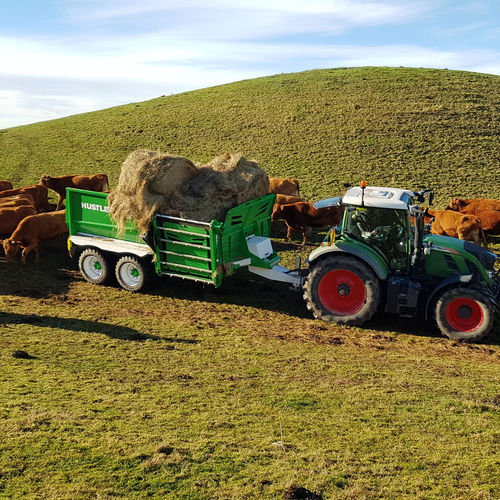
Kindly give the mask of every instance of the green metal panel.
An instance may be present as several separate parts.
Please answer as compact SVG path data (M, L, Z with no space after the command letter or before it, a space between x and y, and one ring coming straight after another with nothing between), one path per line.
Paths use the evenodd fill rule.
M69 230L69 235L84 234L89 234L135 242L140 243L145 243L139 236L139 231L135 224L131 221L127 222L125 232L119 234L115 223L110 219L108 211L108 194L106 193L67 188L66 207L66 220Z
M251 265L262 267L269 268L276 264L280 259L276 252L265 260L257 257L249 252L246 240L247 237L252 235L265 237L269 237L271 233L271 216L276 197L276 194L269 194L262 197L251 200L236 207L228 211L223 225L222 242L222 253L224 263L228 263L249 258L251 259ZM228 272L232 272L238 267L236 266Z
M171 217L160 214L156 214L154 218L153 230L155 235L156 269L158 274L176 276L199 280L219 286L223 280L222 258L220 241L221 223L214 221L207 223Z

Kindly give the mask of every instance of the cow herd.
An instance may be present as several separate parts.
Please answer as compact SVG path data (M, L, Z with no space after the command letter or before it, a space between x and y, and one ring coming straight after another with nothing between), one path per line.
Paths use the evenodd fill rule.
M6 238L1 240L7 260L14 260L21 251L21 261L24 265L29 252L35 251L37 262L39 255L38 248L41 242L52 239L67 233L63 205L68 187L104 192L109 190L108 176L102 173L93 175L70 175L55 177L43 175L38 184L14 188L11 182L0 180L0 234ZM451 236L486 246L485 234L500 235L500 201L491 199L463 199L453 198L445 210L425 210L426 223L431 224L431 232L435 234ZM287 228L287 239L291 241L292 229L302 232L302 245L306 244L307 237L313 227L335 227L342 219L344 208L340 206L317 208L299 196L299 183L296 179L270 178L269 192L277 194L271 220L283 219ZM48 189L53 190L58 196L56 208L48 202Z
M19 252L21 252L21 263L25 265L28 254L35 250L35 263L39 257L39 245L44 241L54 239L68 232L65 220L65 210L61 209L66 193L66 187L73 187L97 191L104 191L108 189L108 179L105 173L94 175L76 175L53 177L46 175L42 176L39 184L16 188L8 181L0 181L0 235L6 236L0 243L2 244L7 260L14 261ZM48 201L48 189L54 190L58 195L58 202L55 208Z
M427 208L424 213L425 223L430 225L431 234L444 235L470 241L487 247L486 235L500 235L500 200L488 199L465 199L453 198L445 210L431 210ZM294 179L288 179L270 178L270 192L276 193L277 197L272 216L272 220L283 219L287 227L287 239L291 241L291 233L292 229L300 231L303 236L303 246L306 242L307 236L312 227L330 227L338 224L342 218L344 207L328 207L316 209L312 203L306 201L299 197L299 182Z

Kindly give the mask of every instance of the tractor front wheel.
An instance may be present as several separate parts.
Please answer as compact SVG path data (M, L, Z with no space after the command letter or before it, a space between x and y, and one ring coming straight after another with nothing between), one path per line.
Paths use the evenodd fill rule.
M336 254L327 257L312 265L308 276L304 284L304 297L307 307L313 313L314 317L326 321L349 325L359 325L370 319L377 309L380 301L380 286L377 278L369 267L354 257Z
M461 286L445 290L438 299L435 308L435 315L437 324L443 335L455 340L472 341L478 340L486 336L492 329L495 321L493 304L489 300L487 296L479 290Z

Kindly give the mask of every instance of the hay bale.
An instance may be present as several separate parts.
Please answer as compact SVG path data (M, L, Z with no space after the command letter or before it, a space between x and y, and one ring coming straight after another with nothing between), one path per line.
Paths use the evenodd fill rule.
M255 161L248 160L239 154L231 154L227 153L217 157L206 165L200 167L197 175L183 183L179 191L172 196L172 203L171 207L176 209L186 218L204 221L223 220L228 210L242 203L267 194L269 186L268 176Z
M196 174L198 170L194 163L183 157L142 150L137 150L130 154L123 163L117 188L110 193L108 200L111 218L116 222L119 231L123 231L128 219L133 219L141 231L147 231L152 216L159 206L168 204L167 200L176 192L185 181Z
M206 165L196 165L186 158L140 150L129 155L122 167L117 189L110 194L109 199L110 214L117 224L119 230L123 230L128 219L133 218L141 231L147 231L152 215L156 211L170 215L209 222L214 219L223 221L228 210L242 203L267 194L269 186L268 177L255 161L248 160L241 155L226 154L218 156Z

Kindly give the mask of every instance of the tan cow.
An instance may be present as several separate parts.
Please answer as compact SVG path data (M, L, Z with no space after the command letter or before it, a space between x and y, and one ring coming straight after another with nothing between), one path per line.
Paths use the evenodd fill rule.
M482 243L487 249L486 238L479 218L470 214L463 214L449 210L429 210L427 207L424 213L425 222L428 223L433 218L431 230L431 234L444 235L457 238L464 240L471 241L479 245Z
M33 197L35 205L38 211L49 211L52 209L49 204L48 199L48 192L47 188L41 185L32 185L8 190L0 191L0 198L4 198L9 197L20 194L29 194Z
M468 213L475 211L483 211L496 210L500 211L500 200L490 199L467 199L453 198L446 209L451 210Z
M69 175L56 177L52 177L48 175L43 175L40 180L40 184L55 191L58 195L58 201L56 210L60 210L66 197L66 188L68 187L103 192L109 190L109 183L107 175L103 173L92 175Z
M3 245L7 260L13 261L21 248L23 249L21 261L24 266L28 255L34 249L36 253L35 262L39 261L39 246L42 242L56 238L62 235L67 234L68 230L65 220L66 210L56 211L29 216L22 220L9 238L0 241Z
M274 178L270 177L269 180L269 193L273 193L299 197L299 182L297 179L287 178Z

